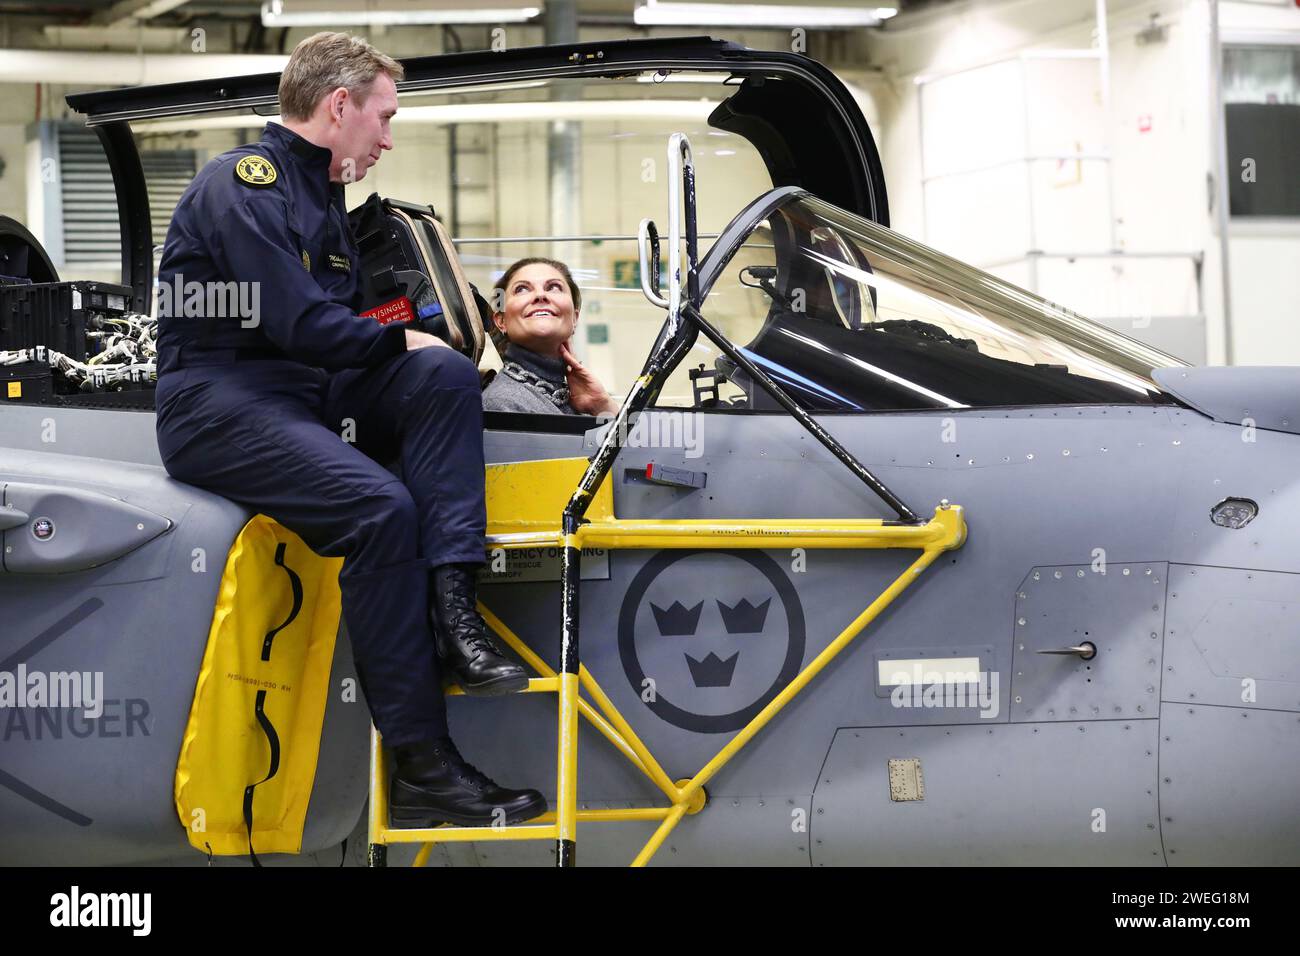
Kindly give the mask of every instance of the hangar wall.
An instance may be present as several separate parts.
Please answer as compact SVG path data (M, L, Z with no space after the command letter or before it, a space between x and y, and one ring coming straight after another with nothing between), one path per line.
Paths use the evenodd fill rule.
M1226 361L1218 231L1207 179L1215 169L1209 7L1207 0L1114 0L1107 4L1112 108L1105 132L1110 151L1117 244L1130 254L1184 250L1203 253L1204 358L1211 365ZM922 176L921 91L925 78L1035 50L1095 47L1094 0L1063 0L1051 4L1010 0L1006 2L950 4L937 13L903 17L885 30L863 33L864 55L881 68L870 87L880 109L879 136L889 189L894 228L942 247L928 231ZM1300 364L1300 330L1285 321L1300 296L1300 278L1293 266L1300 256L1300 223L1293 219L1252 222L1231 221L1229 250L1234 364ZM1300 12L1280 2L1219 3L1222 43L1300 44ZM1139 321L1114 327L1138 338L1155 338L1142 313L1163 304L1171 281L1186 284L1188 273L1133 265L1126 266L1135 281L1120 282L1105 305L1116 314L1132 313ZM966 226L968 236L995 245L1024 228L1015 215L984 219ZM1036 89L1038 99L1074 102L1081 74L1061 72L1055 90ZM1040 287L1040 293L1097 318L1088 301L1077 301L1068 284ZM1104 176L1103 165L1084 162L1079 173L1083 183ZM1155 14L1165 28L1162 39L1139 38ZM1099 100L1100 82L1095 71L1087 80ZM1079 141L1088 144L1087 123L1079 122ZM1103 252L1106 246L1096 244L1076 250ZM1115 281L1103 273L1095 281ZM989 103L991 116L1000 104Z
M1300 270L1295 269L1300 257L1300 217L1253 220L1233 219L1230 230L1231 287L1234 326L1238 345L1235 364L1271 364L1300 362L1300 350L1295 346L1300 334L1293 321L1300 298ZM1300 8L1292 6L1267 7L1246 3L1224 3L1221 30L1224 43L1263 44L1300 49ZM1290 189L1300 191L1300 183L1292 181Z

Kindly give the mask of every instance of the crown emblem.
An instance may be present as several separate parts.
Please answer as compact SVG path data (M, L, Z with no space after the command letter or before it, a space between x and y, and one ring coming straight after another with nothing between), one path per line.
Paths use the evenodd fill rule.
M730 687L739 653L738 651L725 659L719 658L716 653L711 652L701 660L693 659L689 654L685 655L694 682L697 687Z
M720 601L717 602L728 634L750 634L762 632L771 599L770 597L757 606L750 603L747 599L742 599L736 606L729 606Z
M675 601L668 609L660 608L652 602L651 606L661 636L690 636L695 634L698 626L703 606L703 601L688 609L679 601Z

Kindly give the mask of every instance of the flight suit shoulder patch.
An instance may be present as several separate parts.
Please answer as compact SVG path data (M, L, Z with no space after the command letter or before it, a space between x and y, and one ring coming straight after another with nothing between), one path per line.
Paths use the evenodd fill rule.
M253 154L241 157L234 165L234 173L236 180L247 186L264 188L272 186L278 180L278 173L271 161L265 157Z

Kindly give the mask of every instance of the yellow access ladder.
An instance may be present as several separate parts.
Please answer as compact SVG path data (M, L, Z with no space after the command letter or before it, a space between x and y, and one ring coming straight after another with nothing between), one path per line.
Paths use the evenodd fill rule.
M435 843L503 840L556 840L558 865L572 865L575 856L576 824L644 820L659 824L631 865L645 866L683 816L700 812L706 806L706 783L942 553L963 546L967 531L962 507L943 502L928 521L909 524L882 519L704 520L616 519L607 469L585 508L586 521L566 531L556 519L595 466L584 457L491 465L487 469L488 545L491 549L554 546L580 553L583 546L613 549L747 548L917 549L922 553L698 772L688 779L672 781L590 673L571 655L556 673L485 605L478 606L488 626L538 674L524 693L553 692L558 694L556 810L521 825L476 827L392 828L388 818L388 770L380 736L372 727L371 742L369 838L371 865L384 865L389 844L422 844L414 865L424 865ZM667 799L667 806L632 809L578 809L577 742L579 714L655 784Z

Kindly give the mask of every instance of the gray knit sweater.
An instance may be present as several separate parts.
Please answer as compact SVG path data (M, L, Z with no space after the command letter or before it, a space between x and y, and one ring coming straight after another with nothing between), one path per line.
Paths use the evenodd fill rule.
M484 411L523 412L537 414L577 414L570 404L564 363L560 358L541 355L511 343L502 355L503 367L483 393Z

